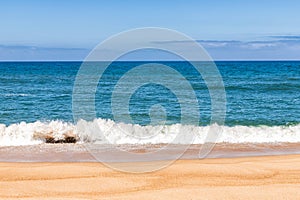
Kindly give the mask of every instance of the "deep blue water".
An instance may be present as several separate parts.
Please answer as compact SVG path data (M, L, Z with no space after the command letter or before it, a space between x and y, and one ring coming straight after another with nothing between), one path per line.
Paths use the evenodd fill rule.
M298 124L300 120L300 62L245 62L216 62L223 79L226 91L227 111L225 124L230 126L237 125L281 125ZM8 124L17 123L23 121L27 122L55 120L73 121L72 108L72 95L75 78L81 63L77 62L0 62L0 123ZM134 122L143 125L150 123L149 110L153 105L160 104L166 109L167 123L171 124L180 122L180 104L175 94L167 88L158 84L146 84L133 93L129 102L129 111ZM118 62L111 65L104 74L98 85L95 104L98 118L114 118L111 108L111 96L115 86L124 73L136 66L145 63L137 62ZM163 64L172 67L183 75L190 83L197 97L200 110L191 110L190 113L200 112L201 117L199 123L201 125L209 124L211 112L211 104L207 87L199 75L187 62L163 62ZM157 74L165 79L173 79L167 74ZM181 82L176 84L181 88ZM189 96L184 101L189 102ZM154 75L149 72L149 76Z

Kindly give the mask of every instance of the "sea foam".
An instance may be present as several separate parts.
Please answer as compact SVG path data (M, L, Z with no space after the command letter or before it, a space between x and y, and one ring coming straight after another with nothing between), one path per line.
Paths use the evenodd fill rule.
M27 123L23 122L16 124L12 124L8 126L0 123L0 146L10 146L33 145L48 142L77 142L81 143L126 144L155 144L170 143L179 144L177 143L187 144L191 143L196 144L201 144L205 143L207 134L211 126L217 126L219 125L201 126L197 126L177 124L169 125L149 126L142 126L135 124L131 124L117 123L111 120L101 119L96 119L91 122L81 120L76 124L69 123L61 121L56 121ZM300 142L300 124L296 125L284 126L231 126L219 126L220 130L219 137L215 139L217 143L286 143L284 142L295 143ZM195 136L192 141L188 138L181 137L181 140L174 142L177 135L191 133Z

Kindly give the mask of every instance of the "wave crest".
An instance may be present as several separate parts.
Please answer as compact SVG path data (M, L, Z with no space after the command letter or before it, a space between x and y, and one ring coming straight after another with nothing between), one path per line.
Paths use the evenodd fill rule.
M11 146L32 145L44 143L77 142L87 143L88 142L98 143L125 144L151 144L172 143L177 134L193 133L195 136L193 144L203 144L210 126L197 126L177 124L172 125L150 126L142 126L135 124L131 124L117 123L111 120L101 119L96 119L91 122L80 120L76 125L74 124L61 121L56 121L27 123L23 122L16 124L12 124L8 126L0 123L0 146ZM230 127L226 126L222 126L222 133L216 142L220 143L224 142L229 143L281 143L285 142L294 143L300 142L300 124L295 125L285 126L236 126ZM189 144L191 141L185 141L184 138L178 143ZM100 130L103 134L98 134Z

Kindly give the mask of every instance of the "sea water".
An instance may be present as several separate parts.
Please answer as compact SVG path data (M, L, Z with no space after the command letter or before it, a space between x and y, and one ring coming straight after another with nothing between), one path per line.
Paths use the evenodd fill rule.
M78 62L0 62L0 146L12 146L38 144L46 142L44 137L36 137L37 133L46 135L50 134L59 141L65 134L70 132L78 137L78 142L109 142L115 144L134 144L145 143L150 144L171 143L176 135L176 130L180 129L194 134L195 138L191 143L200 144L205 143L205 134L211 125L211 103L210 94L206 84L197 71L187 62L114 62L107 69L101 78L94 92L95 96L95 109L96 115L95 119L74 121L72 109L72 94L77 73L82 63ZM239 143L255 143L300 142L300 62L292 61L262 61L248 62L228 61L224 62L220 61L216 63L223 80L226 94L226 114L225 123L221 125L222 133L216 142ZM127 72L139 65L159 63L170 67L179 72L190 84L197 98L198 109L190 109L191 117L200 113L199 124L181 123L181 106L175 94L168 88L158 84L150 83L144 85L131 94L128 111L132 119L130 123L114 116L112 109L112 95L119 80ZM149 111L153 105L160 105L165 110L166 118L163 124L151 124L151 115ZM107 140L95 137L84 129L96 125L100 128ZM158 76L166 80L172 80L172 76L165 74L155 74L149 73L148 76ZM154 129L156 137L151 137L141 140L139 136L151 135ZM181 86L180 81L176 84L178 90L184 92L185 88ZM183 102L190 102L190 97L186 96ZM144 76L136 74L136 78ZM127 134L123 134L122 130L126 130ZM179 142L185 144L184 140Z

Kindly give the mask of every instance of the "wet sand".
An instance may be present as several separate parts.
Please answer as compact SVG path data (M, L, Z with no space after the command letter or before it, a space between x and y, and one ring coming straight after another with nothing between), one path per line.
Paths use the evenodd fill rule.
M0 198L5 199L23 198L30 199L66 199L70 198L75 199L294 199L300 196L300 155L278 155L276 156L244 157L240 158L220 158L196 160L179 160L168 167L161 170L149 173L136 174L119 172L111 169L100 163L79 163L6 163L4 162L0 163ZM155 165L161 161L154 161L152 162L145 162L140 166ZM122 163L122 165L130 165L133 163Z
M164 145L160 144L132 145L119 145L115 146L107 145L95 145L89 146L81 144L39 144L41 145L16 146L0 147L0 162L97 162L100 160L106 162L135 162L140 161L144 162L149 161L172 160L178 156L182 159L186 160L197 159L199 158L199 153L202 147L201 145L191 145L185 150L183 155L181 155L182 151L183 145L168 145L165 151L159 151ZM278 155L300 154L300 143L255 143L257 144L249 143L234 144L226 143L218 143L206 157L209 158L221 158L244 157L255 156ZM158 152L158 153L149 157L142 156L136 159L120 153L119 149L133 153L142 154L154 152Z

